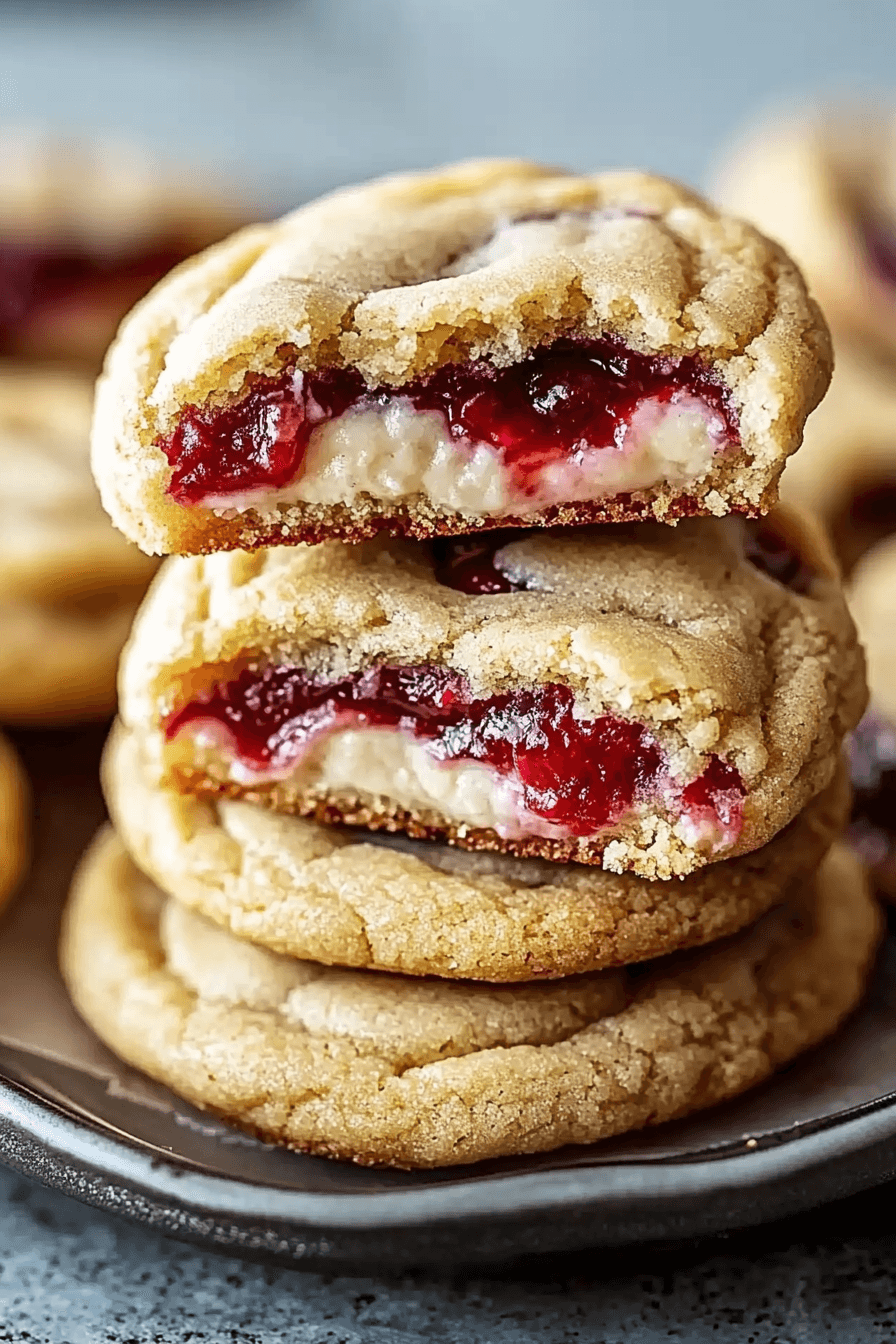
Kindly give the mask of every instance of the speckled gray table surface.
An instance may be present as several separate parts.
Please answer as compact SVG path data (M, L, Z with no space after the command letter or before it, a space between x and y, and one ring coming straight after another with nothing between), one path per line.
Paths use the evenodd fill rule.
M646 1344L672 1340L695 1344L871 1344L896 1339L896 1229L892 1187L865 1194L821 1212L721 1240L614 1252L589 1252L472 1275L407 1274L398 1280L275 1269L192 1249L103 1215L0 1171L0 1343L31 1344L371 1344L416 1344L436 1340L459 1344Z

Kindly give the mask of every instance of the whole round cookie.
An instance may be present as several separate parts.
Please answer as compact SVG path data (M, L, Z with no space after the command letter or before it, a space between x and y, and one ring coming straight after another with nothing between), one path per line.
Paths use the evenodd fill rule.
M829 548L810 523L782 510L761 523L724 519L501 533L427 543L384 538L354 546L337 543L168 560L141 611L121 663L121 719L144 740L153 777L183 792L247 797L284 812L438 839L466 848L598 865L666 879L764 845L830 782L837 768L842 740L865 708L862 660Z
M499 986L409 978L295 961L239 941L160 893L135 867L115 834L106 830L89 851L76 878L63 929L60 961L77 1009L112 1050L194 1103L264 1137L303 1151L370 1164L432 1168L589 1142L686 1114L742 1092L833 1031L861 997L880 934L880 916L856 859L838 847L792 900L725 943L628 971L617 969L545 984Z
M29 790L23 769L11 744L0 733L0 909L5 905L23 874L28 857L28 806Z
M811 510L824 521L844 570L848 573L869 548L896 529L896 376L893 369L877 358L867 346L839 345L837 363L828 395L808 421L802 450L790 459L781 482L782 499Z
M896 111L882 106L846 107L833 105L760 126L733 150L719 174L714 194L729 209L744 216L786 247L802 268L836 334L873 343L892 357L896 352Z
M881 891L896 901L896 534L869 551L855 571L848 597L866 650L871 703L867 713L850 739L850 761L855 793L851 839L868 864Z
M89 470L89 433L93 392L87 379L7 365L0 370L0 720L37 723L60 722L106 714L114 709L117 662L135 612L156 565L114 531L103 511Z
M0 354L28 360L58 359L75 366L97 369L123 315L173 266L246 222L245 208L196 174L168 168L131 143L9 130L0 135Z
M236 935L281 953L317 962L447 978L507 982L559 977L648 959L733 934L783 898L794 883L810 880L827 848L845 824L850 804L845 770L771 843L752 854L704 869L673 884L659 884L630 874L616 875L591 866L460 851L435 842L391 839L276 814L256 804L227 800L205 801L151 784L138 737L115 726L102 764L104 789L115 827L133 859L164 891Z
M776 245L673 182L639 173L576 175L523 162L494 160L384 179L325 197L275 222L244 230L170 277L123 325L98 390L93 463L105 504L117 525L147 551L182 554L339 538L354 541L384 531L422 537L494 527L766 511L777 498L777 478L830 378L828 331L796 268Z

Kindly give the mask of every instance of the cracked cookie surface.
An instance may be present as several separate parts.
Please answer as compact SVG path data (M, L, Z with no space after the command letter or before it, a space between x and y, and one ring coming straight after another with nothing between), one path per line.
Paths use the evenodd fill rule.
M607 873L594 867L461 851L434 842L396 841L277 814L250 802L198 799L150 784L138 737L115 727L104 758L104 790L116 829L134 860L168 894L240 937L285 954L319 962L422 975L505 982L553 978L652 958L729 936L781 900L794 882L808 880L848 815L849 796L844 772L765 848L671 884Z
M274 223L245 230L178 271L130 316L110 354L98 394L93 464L106 506L117 525L146 550L180 554L339 537L355 540L385 530L422 536L479 529L524 519L528 524L765 511L776 499L778 476L829 380L831 359L827 330L795 267L777 246L673 182L633 172L579 177L523 162L487 161L387 179L330 195ZM601 456L592 486L561 457L561 481L542 473L525 500L495 472L510 452L507 427L471 428L469 396L443 423L410 414L438 380L471 369L487 392L566 342L607 342L614 351L685 378L692 392L713 384L722 399L687 395L669 421L667 398L643 400L625 452ZM537 413L551 425L565 395L552 362L544 391L532 393ZM247 440L265 470L247 474ZM220 432L204 458L200 441L217 423ZM331 392L346 412L333 419L326 405ZM594 448L620 447L621 430ZM346 378L355 390L345 403Z
M447 839L461 847L591 863L662 879L763 845L832 780L842 739L865 707L862 660L828 549L806 521L782 511L762 525L702 518L671 528L647 524L503 535L489 562L513 591L465 592L429 544L382 539L354 547L339 543L167 561L136 622L119 677L122 719L145 741L151 776L186 792L244 796L282 811ZM358 700L367 686L392 696L386 728L376 699Z
M116 532L103 512L89 468L89 430L92 399L90 383L85 379L8 365L0 373L0 720L39 723L102 715L114 710L117 662L135 612L156 565Z
M734 939L629 972L619 969L544 984L501 986L414 979L295 961L239 941L160 893L134 866L118 839L108 829L95 842L76 877L62 932L61 966L78 1010L110 1048L187 1099L256 1134L303 1151L380 1166L435 1167L585 1143L680 1116L740 1093L832 1032L859 1000L879 937L881 921L856 860L840 847L827 858L815 883Z

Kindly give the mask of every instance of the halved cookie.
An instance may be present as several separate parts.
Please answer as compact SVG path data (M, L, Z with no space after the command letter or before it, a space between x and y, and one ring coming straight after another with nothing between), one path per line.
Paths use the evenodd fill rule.
M758 851L669 884L605 872L593 866L461 851L434 842L395 839L277 814L250 802L196 799L150 783L139 738L117 724L107 745L103 770L105 795L117 830L134 860L164 891L239 936L284 954L320 962L423 975L504 982L550 978L648 959L721 938L739 930L785 896L794 883L810 880L829 845L846 823L850 801L844 768L780 835Z
M835 848L816 879L748 930L721 944L628 971L612 970L545 984L498 987L335 969L282 957L237 940L158 891L135 867L113 832L105 831L89 850L76 879L62 934L60 961L78 1011L114 1051L194 1103L266 1138L309 1152L371 1164L429 1168L589 1142L695 1111L742 1092L833 1031L861 997L880 933L880 916L855 858Z
M110 354L98 394L93 469L115 524L147 551L180 554L335 538L355 540L383 531L422 537L520 523L528 525L766 511L777 497L777 478L830 378L828 332L795 267L777 246L674 183L634 172L578 177L522 162L485 160L429 173L389 178L324 198L276 222L244 231L172 276L131 317Z
M825 542L784 512L762 525L732 519L516 533L432 544L384 539L353 546L336 543L168 561L135 623L120 678L122 719L144 739L154 778L184 792L247 797L286 812L440 839L468 848L598 864L609 870L666 878L759 847L784 827L834 776L842 736L855 724L865 704L862 658Z
M7 364L0 372L0 720L34 723L63 722L108 714L114 710L117 662L136 610L156 565L112 528L101 507L89 467L89 432L93 391L89 380Z
M8 131L0 137L0 354L23 359L56 360L96 370L123 315L179 261L218 240L248 219L244 205L225 198L220 189L185 171L177 172L149 158L138 146L120 142Z

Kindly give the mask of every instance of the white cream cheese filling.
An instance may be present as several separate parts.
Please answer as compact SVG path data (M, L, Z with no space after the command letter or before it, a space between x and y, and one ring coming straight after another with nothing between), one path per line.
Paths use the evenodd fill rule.
M208 497L203 503L225 517L251 508L263 515L290 504L353 505L364 496L384 504L422 496L435 508L467 515L524 516L558 504L580 502L649 489L664 482L679 488L699 482L709 471L716 453L728 443L725 420L700 397L681 391L668 400L648 397L638 406L619 444L596 447L582 443L562 462L549 462L522 490L503 461L501 451L491 445L452 438L441 412L416 410L409 399L399 396L374 404L364 402L313 430L300 477L282 490L256 490L240 494Z
M412 813L434 813L460 828L492 830L504 839L514 841L533 836L551 840L569 840L570 830L526 808L521 783L512 776L506 776L485 763L469 760L443 761L429 749L427 743L392 728L337 728L312 743L301 759L279 769L253 770L231 754L229 732L216 721L195 721L189 731L196 746L213 750L218 761L223 757L231 780L245 787L278 781L336 796L348 794L365 799L384 799ZM680 814L674 823L675 833L692 848L715 851L736 840L736 832L702 809L698 815ZM584 839L606 836L616 825L655 813L659 806L675 813L680 807L680 785L668 778L658 780L657 796L649 803L640 802L624 817Z

